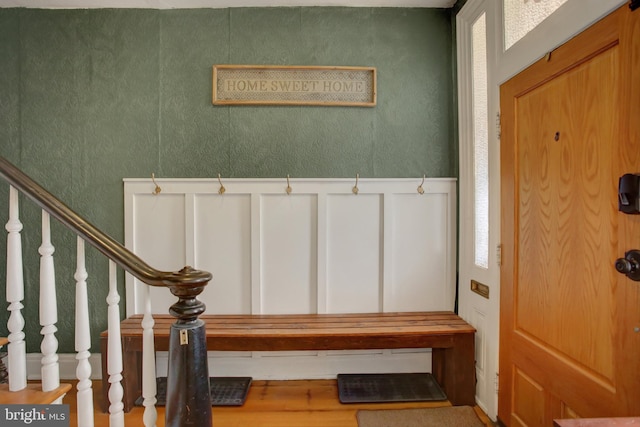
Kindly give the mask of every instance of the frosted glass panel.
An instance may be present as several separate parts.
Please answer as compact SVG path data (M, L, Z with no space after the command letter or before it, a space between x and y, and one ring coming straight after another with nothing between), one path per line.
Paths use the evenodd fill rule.
M568 0L504 0L504 25L505 51L537 26L541 22Z
M486 15L482 14L473 25L472 30L473 72L473 103L474 125L474 192L475 196L474 205L475 257L475 264L481 267L488 268L489 238L489 176L488 153L488 104L486 26Z

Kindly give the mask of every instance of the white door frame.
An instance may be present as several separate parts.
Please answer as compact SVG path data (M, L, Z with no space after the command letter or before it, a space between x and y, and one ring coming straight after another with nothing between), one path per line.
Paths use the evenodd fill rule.
M505 52L503 48L503 0L468 0L456 17L456 29L458 80L458 101L460 176L459 289L458 296L459 314L477 328L476 356L478 383L475 397L478 404L494 422L497 417L497 383L499 344L499 256L492 256L494 250L497 255L500 242L499 128L496 124L499 112L499 86L537 60L615 9L628 2L627 0L569 0L528 34ZM489 192L489 242L490 260L488 269L476 267L474 260L474 230L473 131L471 47L471 26L482 13L486 13L488 82ZM485 299L469 289L472 278L490 287L490 299Z
M460 157L460 196L459 292L459 314L477 329L476 338L476 402L490 418L495 419L497 414L496 374L498 357L499 267L494 252L499 242L499 199L499 148L496 121L498 103L495 76L497 60L495 46L496 15L492 10L496 3L490 0L469 0L456 17L457 58L459 98L458 102ZM472 37L472 26L484 13L486 20L487 44L487 97L489 181L489 256L488 269L475 264L475 229L474 136ZM471 291L471 279L489 286L489 299Z

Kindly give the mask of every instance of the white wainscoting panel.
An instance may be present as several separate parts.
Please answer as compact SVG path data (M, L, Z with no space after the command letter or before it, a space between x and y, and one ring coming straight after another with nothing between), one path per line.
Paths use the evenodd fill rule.
M217 179L155 179L162 191L153 195L155 186L150 179L125 179L125 245L154 267L163 270L178 270L187 265L212 272L214 278L200 297L210 314L235 314L331 313L449 310L454 308L456 265L456 181L448 178L428 179L423 183L424 195L417 191L423 179L359 179L357 195L353 191L353 179L291 179L289 194L286 179L222 179L226 192L219 194L220 185ZM217 375L250 375L257 379L332 377L341 372L397 372L430 371L430 352L422 349L302 352L214 352L210 354L212 370ZM140 290L143 284L126 274L126 313L130 315L143 312ZM176 300L167 289L151 289L152 311L165 314Z
M195 195L194 224L194 253L191 262L199 268L213 273L213 281L205 288L201 299L206 301L207 312L222 314L251 314L251 195L228 195L224 197L208 194Z
M156 197L149 193L140 195L132 200L134 213L132 219L136 232L133 236L131 247L135 247L135 253L152 266L161 266L161 270L174 271L183 268L186 254L185 229L185 210L185 194L168 194L161 197ZM177 300L165 289L160 289L152 287L150 290L153 313L168 313L168 307ZM140 287L133 288L134 294L134 299L127 298L127 304L134 304L135 313L144 313L144 304L140 296Z
M391 237L388 242L391 261L388 283L385 284L385 311L432 311L441 310L447 307L453 309L455 294L455 287L443 286L442 283L455 283L455 277L450 268L450 261L455 258L455 252L450 252L454 246L450 243L452 238L451 229L444 226L455 212L451 212L447 194L402 194L390 196L392 201L384 218L390 218Z
M260 263L257 267L261 273L260 277L259 296L261 303L258 314L286 314L315 313L317 304L317 275L316 271L317 243L317 196L306 194L291 196L284 193L280 195L262 195L260 203Z
M382 222L382 200L379 194L368 194L355 196L351 195L331 195L327 197L326 215L327 219L326 266L327 273L326 290L326 312L331 313L366 312L379 312L382 308L380 290L381 292Z

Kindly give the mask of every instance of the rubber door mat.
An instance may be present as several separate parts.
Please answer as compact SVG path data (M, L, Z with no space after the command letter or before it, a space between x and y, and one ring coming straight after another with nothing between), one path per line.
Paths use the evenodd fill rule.
M364 403L387 402L434 401L447 400L446 395L430 373L398 373L396 374L341 374L337 375L339 398L341 403Z
M252 377L209 377L212 406L242 406L246 400L247 395L252 381ZM156 405L162 406L166 405L167 382L167 377L157 377L157 393L156 395L157 401ZM135 406L142 406L143 398L141 395L135 402Z

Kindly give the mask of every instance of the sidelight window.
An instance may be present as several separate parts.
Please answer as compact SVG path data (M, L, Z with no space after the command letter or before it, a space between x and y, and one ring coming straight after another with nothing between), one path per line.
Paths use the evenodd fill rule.
M473 88L472 92L473 106L473 146L474 218L475 264L479 267L488 268L489 258L489 165L488 122L488 92L486 26L486 14L482 13L472 26L472 79Z

